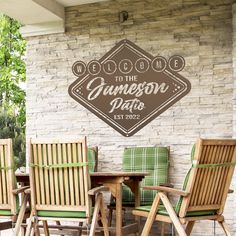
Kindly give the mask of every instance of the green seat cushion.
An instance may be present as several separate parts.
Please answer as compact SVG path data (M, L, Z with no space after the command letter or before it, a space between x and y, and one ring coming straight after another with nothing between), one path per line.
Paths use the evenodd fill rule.
M188 212L186 216L189 217L200 216L204 216L213 215L217 214L216 211L212 210L205 210L203 211L196 211ZM158 209L158 214L167 216L169 215L164 206L165 205L160 205ZM141 206L136 208L136 210L146 211L149 212L151 208L151 205L147 206ZM173 206L174 210L176 207L177 206Z
M123 156L123 171L132 172L136 172L134 171L140 172L140 171L149 173L149 175L144 178L141 182L140 186L154 185L158 185L161 183L167 183L168 179L169 154L169 150L165 147L137 147L133 148L125 148ZM141 205L146 205L151 204L155 196L156 191L150 190L144 190L141 188ZM122 200L123 204L134 204L134 197L129 187L123 186Z
M0 216L12 216L12 214L11 210L0 210Z
M86 218L86 212L82 211L53 211L45 210L47 211L41 210L39 211L37 211L37 215L43 217L50 217L67 218Z

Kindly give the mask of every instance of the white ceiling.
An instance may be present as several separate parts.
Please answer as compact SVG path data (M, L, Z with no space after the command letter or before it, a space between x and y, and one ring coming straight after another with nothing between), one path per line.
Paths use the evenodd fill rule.
M105 1L107 0L56 0L57 2L66 7L71 6L86 4Z
M65 28L64 27L64 19L65 13L64 8L66 7L84 4L94 3L96 2L109 1L107 0L0 0L0 13L3 13L21 22L25 26L22 29L23 34L27 36L47 34L64 32Z

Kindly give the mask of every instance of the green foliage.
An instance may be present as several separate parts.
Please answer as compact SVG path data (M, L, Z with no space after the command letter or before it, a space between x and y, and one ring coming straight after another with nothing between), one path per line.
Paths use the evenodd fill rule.
M16 168L18 168L21 166L25 166L25 152L26 148L25 143L25 137L23 129L18 125L16 117L13 111L1 109L0 112L0 139L12 138L13 142L13 150L15 161Z
M19 31L20 23L6 16L2 15L0 18L0 105L5 106L7 110L9 107L13 108L18 112L17 117L22 127L25 125L25 91L19 85L26 80L26 72L25 63L22 58L24 55L26 44Z
M25 92L20 85L25 82L26 78L26 71L25 64L23 60L26 44L19 31L20 27L20 23L8 17L9 16L0 15L0 138L13 138L13 149L17 167L25 165L25 123L26 119L25 106Z

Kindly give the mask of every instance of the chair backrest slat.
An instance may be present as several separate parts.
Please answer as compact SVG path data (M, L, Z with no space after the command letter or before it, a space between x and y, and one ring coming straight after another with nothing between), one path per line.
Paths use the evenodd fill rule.
M74 193L75 190L74 189L73 174L73 168L71 167L69 167L69 181L70 191L69 193L71 193L71 192ZM68 146L68 162L71 163L72 163L72 150L71 150L72 148L70 143ZM70 195L70 203L73 205L75 205L75 194L71 194Z
M83 178L84 173L83 172L83 168L80 168L79 171L79 178L81 186L82 186L80 190L80 204L83 205L85 204L85 195L84 186L85 188ZM82 151L79 145L77 149L78 155L78 161L80 162L84 161L82 159Z
M44 173L45 187L45 191L46 193L50 193L49 182L49 171L48 169L44 169ZM46 144L44 144L42 145L43 153L42 151L43 159L43 165L48 165L47 151L47 147ZM46 202L46 204L50 204L50 194L46 194L45 204Z
M14 197L12 193L12 191L15 187L14 168L13 161L12 144L12 140L10 139L0 139L0 209L11 210L12 214L16 214L16 202Z
M66 205L65 204L65 196L64 192L65 192L64 186L65 186L63 182L64 182L64 178L63 174L64 175L62 167L61 169L60 167L58 171L59 177L59 181L60 197L60 201L62 206ZM61 164L65 161L62 158L62 149L61 144L59 144L57 145L58 157L58 163Z
M43 210L41 209L64 211L80 211L82 208L86 213L88 217L90 214L90 208L87 193L90 187L89 174L88 170L87 149L86 140L74 142L66 141L60 141L56 142L48 140L47 142L40 142L36 140L31 141L31 149L30 164L31 168L30 177L30 184L32 185L33 205L35 210Z
M9 203L8 202L7 195L7 190L6 175L6 171L5 169L1 169L2 189L2 202L0 203L5 204ZM6 156L5 147L6 149L5 145L1 145L0 148L0 162L1 168L3 168L7 166L5 162L5 154Z
M50 201L51 205L55 205L56 204L55 197L55 193L54 188L55 190L54 184L55 180L54 182L54 177L53 173L54 171L53 169L49 169L49 179L50 195L49 193L50 197ZM48 161L47 161L49 165L52 165L53 163L52 146L51 144L45 144L46 146L47 151L47 155L46 159L48 159Z
M189 211L210 210L214 210L218 212L223 211L224 206L227 194L232 177L235 166L236 158L236 140L226 140L202 139L198 141L196 146L196 150L193 162L193 166L191 170L189 180L186 189L186 191L190 192L190 197L183 199L180 211L180 216L184 217Z
M78 162L78 157L77 153L76 144L73 143L72 146L72 155L73 153L72 158L73 162ZM78 205L80 204L80 193L79 188L75 188L75 204ZM75 186L78 186L79 182L79 175L78 171L75 171L76 169L74 166L74 180Z

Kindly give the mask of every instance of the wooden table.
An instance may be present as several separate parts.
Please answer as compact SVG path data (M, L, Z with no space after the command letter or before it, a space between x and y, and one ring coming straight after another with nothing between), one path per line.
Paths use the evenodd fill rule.
M98 185L101 184L109 188L111 192L111 193L116 199L116 223L115 234L116 236L127 235L127 232L131 230L132 232L132 225L128 226L122 227L122 184L125 184L129 186L134 194L135 198L135 206L139 206L140 204L140 190L139 185L140 181L149 173L143 172L95 172L91 174L91 182L93 187Z
M140 196L139 185L140 181L149 173L143 172L95 172L90 174L92 186L94 187L99 185L103 185L109 188L111 192L111 193L116 199L116 222L115 235L118 236L127 235L127 231L129 231L129 227L122 227L122 184L125 184L129 186L134 194L135 198L135 206L139 206L140 202ZM29 182L29 174L27 173L16 173L17 182L25 183Z

